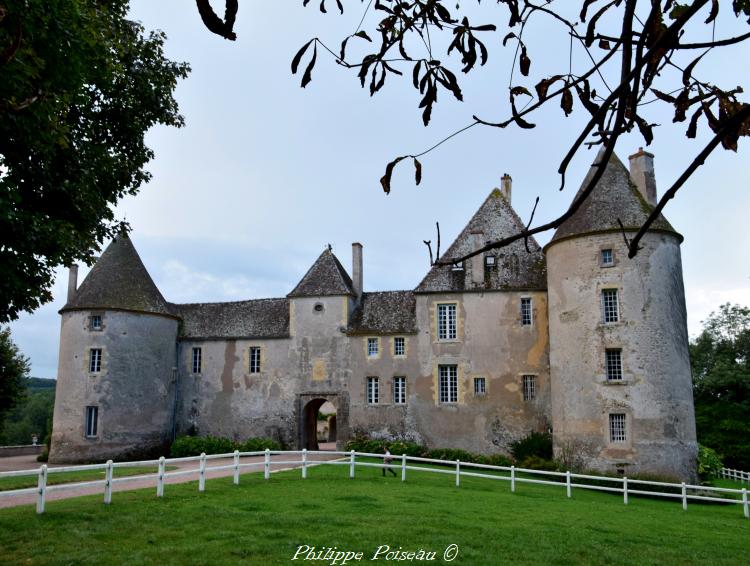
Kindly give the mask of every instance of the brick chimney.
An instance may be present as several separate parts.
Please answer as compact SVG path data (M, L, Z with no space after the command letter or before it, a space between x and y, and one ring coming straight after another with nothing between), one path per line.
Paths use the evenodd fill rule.
M654 155L644 151L642 147L637 152L629 157L630 165L630 175L637 188L647 202L655 207L657 200L657 196L653 161Z
M511 203L512 189L512 178L506 172L501 179L501 192L509 204Z
M77 264L72 264L69 268L69 276L67 296L67 301L68 303L72 302L75 296L77 290L78 268Z
M352 281L357 302L360 301L363 291L363 248L362 244L356 242L352 244Z

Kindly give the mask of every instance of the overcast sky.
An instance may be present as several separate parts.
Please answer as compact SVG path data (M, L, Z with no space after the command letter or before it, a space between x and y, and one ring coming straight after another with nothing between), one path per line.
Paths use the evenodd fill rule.
M385 89L372 98L355 77L320 50L312 81L305 90L290 72L290 60L305 41L317 35L334 47L357 26L363 9L359 2L344 2L350 8L340 17L333 1L326 16L313 5L303 9L301 0L241 3L236 26L237 42L225 41L204 29L194 3L181 0L133 0L131 16L149 28L167 32L167 56L190 63L193 71L175 92L187 125L182 129L156 128L148 134L148 144L157 155L148 167L154 178L137 196L125 199L116 211L133 226L132 240L165 299L174 302L220 301L283 296L289 292L328 243L347 269L351 261L351 242L363 243L365 291L415 288L428 269L428 255L422 240L435 239L435 221L440 221L444 250L507 171L513 178L513 206L527 220L537 196L541 197L534 224L550 220L567 208L596 152L584 150L570 169L567 188L559 193L558 163L586 119L580 105L567 120L555 103L533 119L539 124L535 130L473 128L423 157L423 183L415 188L411 164L397 168L390 196L384 195L379 183L386 163L400 154L419 152L470 122L473 113L490 120L508 117L507 90L512 49L498 46L504 33L488 37L492 61L462 83L465 102L457 103L442 92L428 129L422 126L418 94L407 80L388 80ZM738 154L719 150L692 178L666 210L667 219L685 236L682 252L690 333L696 335L705 316L727 301L750 305L748 157L747 140L742 140ZM67 273L60 272L54 289L55 301L11 324L15 341L32 362L32 376L56 378L59 337L59 310L65 302ZM695 141L684 138L685 123L676 128L660 103L650 105L650 120L662 124L649 151L655 154L656 179L661 195L706 141L705 134ZM542 21L528 31L533 81L513 81L530 87L544 75L568 70L568 42ZM742 46L727 49L698 69L722 86L733 87L750 73L750 49ZM617 151L623 162L644 143L635 133L620 140ZM489 22L498 9L492 2L477 16L477 23ZM588 61L584 51L574 50L573 68L582 68ZM717 38L731 26L728 9L717 29ZM358 44L350 41L349 53L356 56ZM537 238L542 245L552 236L547 234ZM371 30L374 16L368 17L365 28Z

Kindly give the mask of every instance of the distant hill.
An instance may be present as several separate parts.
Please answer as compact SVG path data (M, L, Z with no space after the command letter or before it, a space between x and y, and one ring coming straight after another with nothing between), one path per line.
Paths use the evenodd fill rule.
M40 391L47 391L51 390L54 391L56 387L56 380L47 378L30 377L27 381L27 389L29 393Z

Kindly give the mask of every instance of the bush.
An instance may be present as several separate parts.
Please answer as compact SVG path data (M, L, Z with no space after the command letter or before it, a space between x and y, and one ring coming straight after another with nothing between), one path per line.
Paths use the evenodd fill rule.
M176 439L171 447L170 454L171 457L180 457L197 456L202 453L211 454L217 454L228 453L238 450L243 452L260 451L267 448L271 450L281 450L281 445L272 439L260 438L251 438L242 442L235 441L228 438L207 436L200 437L192 436L183 436Z
M529 456L519 463L519 467L528 469L546 471L561 471L559 464L551 460L542 458L538 456Z
M515 442L511 443L511 452L516 462L522 462L531 457L536 457L545 460L552 460L553 456L552 443L552 436L548 433L531 432L529 435Z
M707 481L719 477L720 472L723 467L722 461L718 454L713 449L700 445L699 446L697 466L698 464L698 475L702 481Z

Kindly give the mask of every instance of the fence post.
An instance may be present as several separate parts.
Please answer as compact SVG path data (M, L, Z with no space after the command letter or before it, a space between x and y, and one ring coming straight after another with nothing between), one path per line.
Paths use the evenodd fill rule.
M305 479L307 478L307 449L303 447L302 454L302 478Z
M628 503L628 485L627 476L623 477L623 494L624 504L627 505Z
M686 486L685 482L682 482L682 504L683 510L687 510L687 493Z
M405 452L402 456L401 476L402 482L407 480L406 479L406 455Z
M113 462L111 459L106 462L105 479L104 504L111 504L112 494L113 467Z
M163 456L159 458L157 477L157 497L163 497L164 493L164 485L165 463L165 459Z
M240 454L238 450L235 450L234 454L233 463L234 466L233 471L233 482L235 486L239 484L240 467L239 469L240 461Z
M350 479L355 477L355 451L351 449L350 456L350 473L349 475Z
M571 475L570 471L566 471L566 494L568 498L571 498L572 496Z
M47 465L43 464L39 469L38 484L38 493L36 510L37 514L42 514L45 510L46 487L47 479Z
M199 474L199 491L201 492L205 491L205 476L206 458L206 454L202 453L200 457Z
M748 504L748 498L747 489L743 487L742 492L742 497L744 516L746 518L750 518L750 510Z
M266 448L265 450L264 461L264 479L267 480L270 478L270 449Z
M515 492L515 466L511 466L511 491L514 492Z
M460 462L457 458L456 463L456 487L460 487Z

